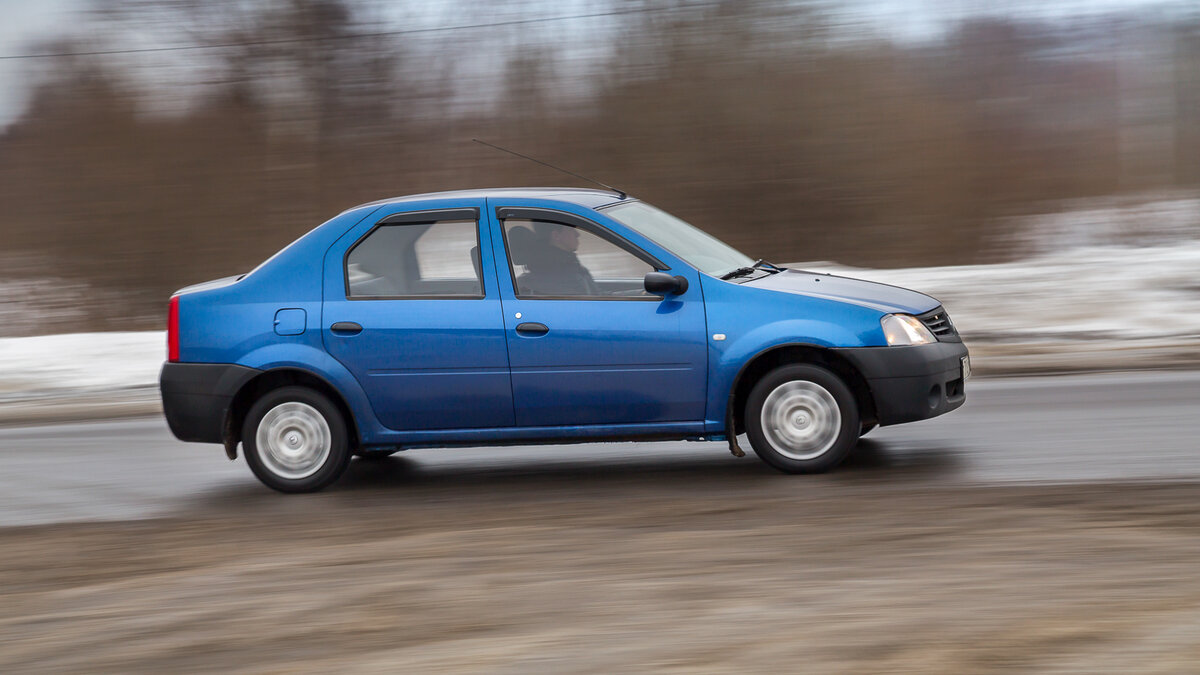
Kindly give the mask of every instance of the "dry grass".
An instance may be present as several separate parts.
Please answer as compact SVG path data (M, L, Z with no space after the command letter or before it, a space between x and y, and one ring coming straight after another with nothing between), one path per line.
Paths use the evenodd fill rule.
M193 516L154 521L15 528L1 531L0 670L7 672L235 671L240 672L639 672L986 673L1001 672L1188 673L1200 662L1200 581L1194 572L1200 545L1195 485L947 489L764 478L751 493L709 474L663 484L648 475L572 482L568 476L489 478L477 486L407 483L404 461L384 463L376 487L277 500L218 494Z

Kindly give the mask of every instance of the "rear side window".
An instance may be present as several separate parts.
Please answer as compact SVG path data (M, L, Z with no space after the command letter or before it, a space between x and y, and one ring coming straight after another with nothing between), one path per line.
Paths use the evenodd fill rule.
M431 222L386 224L379 225L353 246L346 257L346 279L347 297L355 299L483 298L477 222L472 220L440 220Z

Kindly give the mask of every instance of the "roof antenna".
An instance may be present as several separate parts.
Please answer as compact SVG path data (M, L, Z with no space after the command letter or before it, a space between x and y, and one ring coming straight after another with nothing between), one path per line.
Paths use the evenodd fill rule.
M601 182L553 165L548 163L508 149L477 139L473 138L472 141L516 156L536 163L605 188L614 192L623 200L627 198L627 192Z

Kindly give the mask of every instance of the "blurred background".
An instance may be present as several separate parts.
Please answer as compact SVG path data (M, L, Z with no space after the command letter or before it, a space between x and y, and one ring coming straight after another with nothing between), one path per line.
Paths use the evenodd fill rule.
M0 610L0 672L445 672L1196 673L1200 659L1200 452L1200 1L1183 0L0 0ZM243 272L346 207L390 196L473 187L587 184L471 142L478 137L615 185L690 221L756 258L909 286L941 299L970 346L975 378L965 408L933 422L875 430L836 473L788 478L719 444L652 443L408 451L387 460L355 461L339 484L318 495L279 497L213 446L185 445L170 437L157 402L167 298L178 287ZM1009 378L994 375L1135 369L1155 372Z
M1200 7L1189 1L1124 0L987 2L980 0L742 0L738 1L514 0L508 2L341 0L127 0L119 2L5 0L0 51L0 338L70 331L160 329L167 296L180 286L248 270L301 234L353 204L389 196L471 187L583 183L470 142L480 137L621 187L712 232L750 255L780 262L829 261L845 267L901 268L1018 262L1082 247L1110 246L1104 266L1119 264L1142 249L1195 243L1200 207ZM1050 287L1080 283L1078 278L1043 279ZM1194 269L1199 249L1189 248L1184 270Z

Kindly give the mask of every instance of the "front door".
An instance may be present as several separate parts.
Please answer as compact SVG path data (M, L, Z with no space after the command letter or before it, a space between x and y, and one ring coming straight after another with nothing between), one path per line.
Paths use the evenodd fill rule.
M359 226L336 244L326 257L322 332L327 351L351 371L365 391L379 420L390 429L403 430L500 427L514 425L514 415L504 329L489 237L480 237L479 207L390 214Z
M704 307L694 269L674 271L689 277L690 291L666 299L645 293L643 275L665 265L592 221L560 212L502 208L493 239L502 295L517 426L640 424L698 421L704 419L707 367Z

